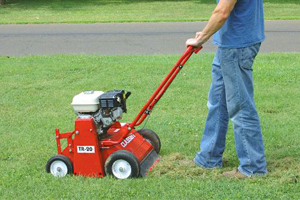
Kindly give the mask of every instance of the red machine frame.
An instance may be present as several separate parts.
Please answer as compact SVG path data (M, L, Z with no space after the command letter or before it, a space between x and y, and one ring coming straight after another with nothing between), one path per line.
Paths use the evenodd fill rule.
M63 155L69 158L73 165L73 173L76 175L101 177L105 176L104 163L111 154L119 150L125 150L134 154L141 164L153 150L153 146L142 137L135 129L135 127L140 125L151 112L155 105L163 95L184 65L193 53L198 53L203 47L196 48L189 46L171 70L158 87L133 121L122 125L118 122L114 123L107 131L109 137L98 140L97 128L92 118L84 119L75 119L75 130L71 132L61 133L56 128L56 133L57 151L59 155ZM79 153L80 148L90 147L93 146L90 150L92 152ZM67 139L67 145L62 152L61 147L61 139ZM152 167L158 160L153 160L151 166L147 168L147 170L151 169ZM148 173L146 170L140 173L144 176Z

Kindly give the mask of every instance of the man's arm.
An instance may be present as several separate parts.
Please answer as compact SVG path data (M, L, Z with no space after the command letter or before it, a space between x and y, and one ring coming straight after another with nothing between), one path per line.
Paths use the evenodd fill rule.
M220 0L218 4L214 10L207 24L202 31L203 32L197 32L195 38L188 39L186 42L187 47L188 46L192 46L199 47L203 44L217 31L223 26L229 16L235 5L237 1L238 0Z

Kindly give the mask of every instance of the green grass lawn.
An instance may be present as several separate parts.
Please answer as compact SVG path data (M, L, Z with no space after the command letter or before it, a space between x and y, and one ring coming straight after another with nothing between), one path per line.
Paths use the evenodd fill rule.
M7 0L7 4L0 7L0 24L31 23L79 23L112 22L158 22L191 21L203 21L208 19L216 4L216 0L129 0L49 0L45 1L41 0ZM264 0L265 19L269 20L280 19L300 19L300 4L299 0Z
M231 126L227 136L227 146L224 156L224 168L216 170L203 170L191 164L191 160L198 150L207 111L206 104L210 81L212 54L200 53L192 57L154 110L146 126L156 131L162 140L161 161L146 179L116 180L110 177L100 178L90 178L71 176L59 179L45 173L45 165L48 159L56 153L55 128L60 128L62 132L73 131L75 115L70 104L73 96L84 90L100 90L123 89L133 91L128 101L128 112L122 121L131 121L142 107L179 56L111 56L67 55L15 57L0 57L0 128L0 199L297 199L300 195L300 153L299 149L300 93L299 89L300 53L283 53L261 54L257 57L254 68L255 92L256 103L261 119L269 173L265 178L252 178L245 180L230 180L222 177L221 172L239 166L235 151L233 134Z

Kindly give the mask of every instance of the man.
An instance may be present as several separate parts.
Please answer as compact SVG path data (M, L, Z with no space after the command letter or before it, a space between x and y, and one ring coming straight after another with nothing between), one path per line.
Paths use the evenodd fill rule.
M196 32L196 37L187 40L185 45L198 47L201 46L214 34L213 41L218 47L212 65L212 83L210 88L207 106L209 110L202 139L200 143L201 150L196 155L194 159L195 164L204 168L222 168L222 155L225 149L225 141L229 118L230 118L233 124L234 131L236 152L240 163L238 168L228 172L224 172L223 175L234 178L243 178L250 177L254 175L262 175L267 173L265 156L261 130L259 119L254 102L253 93L252 67L254 59L258 52L260 47L260 43L265 39L264 33L263 4L262 0L217 0L217 5L204 29L200 32Z

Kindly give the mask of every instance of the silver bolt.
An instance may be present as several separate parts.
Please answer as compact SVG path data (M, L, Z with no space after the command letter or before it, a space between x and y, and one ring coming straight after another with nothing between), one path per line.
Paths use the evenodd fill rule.
M70 147L73 145L69 144Z
M74 132L78 135L79 133L79 131Z
M131 131L132 130L131 127L128 127L128 130Z
M72 152L71 148L69 151L70 152Z
M56 138L59 138L59 136L56 136Z
M126 170L122 167L120 167L119 170L120 172L124 172Z
M90 129L90 132L92 132L92 129Z

